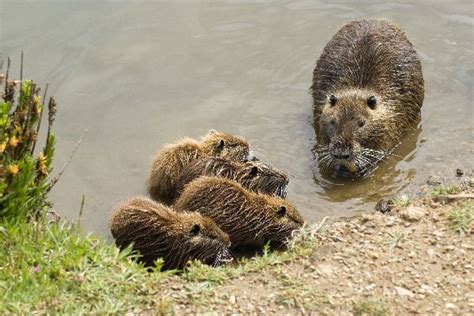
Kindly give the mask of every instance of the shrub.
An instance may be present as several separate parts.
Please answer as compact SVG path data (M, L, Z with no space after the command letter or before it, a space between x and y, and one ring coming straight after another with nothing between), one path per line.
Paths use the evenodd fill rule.
M39 88L33 80L20 80L14 81L9 79L10 60L8 59L6 75L0 75L0 82L3 86L3 92L0 101L0 217L22 217L30 215L37 215L48 205L47 194L56 181L49 177L52 170L52 162L55 144L55 139L51 131L56 111L56 103L54 98L50 98L48 104L47 130L45 136L44 147L40 149L36 148L41 129L42 115L44 111L46 92L41 99Z

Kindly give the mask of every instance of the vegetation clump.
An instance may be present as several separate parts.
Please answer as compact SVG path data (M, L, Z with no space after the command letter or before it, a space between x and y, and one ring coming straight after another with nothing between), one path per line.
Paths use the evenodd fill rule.
M48 113L47 119L48 123L44 147L35 152L36 147L39 137L41 124L45 106L45 100L46 92L41 99L40 91L35 82L28 80L13 81L9 79L10 60L8 60L6 76L1 76L4 88L0 102L0 216L4 217L32 215L31 213L37 214L48 205L47 194L57 180L50 178L55 142L55 138L51 131L56 112L56 103L54 98L50 98L47 105Z

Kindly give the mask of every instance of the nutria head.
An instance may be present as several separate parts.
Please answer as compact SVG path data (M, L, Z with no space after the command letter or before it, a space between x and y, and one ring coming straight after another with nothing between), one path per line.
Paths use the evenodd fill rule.
M297 210L290 204L281 198L268 197L267 200L266 214L265 218L268 222L264 225L265 229L261 231L263 234L262 238L265 243L270 243L273 247L280 248L284 246L288 240L292 237L292 233L302 227L305 222Z
M177 246L183 248L183 253L187 253L187 259L184 255L185 261L198 260L206 264L213 266L219 266L224 264L233 260L233 257L228 250L231 244L230 241L229 236L225 233L215 224L213 220L198 213L188 213L184 215L186 225L182 226L182 223L176 223L176 231L181 231L182 235L181 236L182 244ZM177 257L178 252L175 257Z
M258 161L247 161L239 168L238 168L235 176L236 180L246 188L255 192L270 195L275 195L284 198L286 197L287 193L286 189L289 182L288 176L283 172L272 166Z
M387 152L390 139L395 133L388 129L392 127L388 119L390 115L384 105L381 97L369 91L355 89L341 92L335 92L327 96L327 101L322 110L319 121L319 136L320 141L317 148L319 164L324 171L328 170L337 175L345 177L357 177L366 175L376 166L377 162L384 158Z
M202 139L202 147L208 156L220 157L231 160L238 161L244 161L248 159L249 155L249 143L244 139L240 137L225 133L212 130L206 135Z
M122 249L132 244L133 249L139 252L141 256L140 260L147 266L152 266L157 258L164 258L163 269L183 269L189 260L199 260L206 264L217 266L233 260L229 251L230 243L229 236L220 229L212 220L197 213L186 212L178 213L163 205L143 196L139 196L130 199L120 205L115 209L110 222L111 231L118 247Z

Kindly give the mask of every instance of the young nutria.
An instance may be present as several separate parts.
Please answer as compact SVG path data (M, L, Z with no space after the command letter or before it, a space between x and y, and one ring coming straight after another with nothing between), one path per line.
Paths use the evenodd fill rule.
M201 176L215 176L222 177L234 180L242 185L246 189L256 192L269 195L275 195L284 198L286 197L286 188L289 182L287 175L272 166L258 161L236 162L221 158L210 157L197 160L191 163L183 170L180 178L177 183L176 187L177 197L181 193L185 185L195 179Z
M148 191L151 197L156 200L169 205L174 201L176 192L176 184L184 167L194 160L205 157L220 157L237 161L243 161L247 159L249 154L249 145L247 141L240 137L212 130L198 142L192 139L185 139L179 142L165 146L155 157L151 169L148 181Z
M212 220L197 213L178 213L163 205L143 196L136 196L121 204L114 210L110 223L110 229L118 247L122 249L132 244L133 249L139 251L142 256L140 260L144 262L146 266L151 266L157 258L164 258L163 269L183 269L189 260L199 260L210 265L217 266L233 259L228 250L230 245L229 236L220 229Z
M418 122L424 97L424 82L420 60L414 48L403 32L393 23L382 20L363 20L349 22L341 28L325 47L313 73L313 84L311 88L314 102L314 124L318 139L318 158L321 169L328 169L336 175L351 177L364 176L397 146L405 133L414 128Z
M186 210L198 212L213 219L220 228L229 235L233 247L250 246L260 247L269 242L275 246L283 246L285 241L291 237L291 232L303 226L303 219L293 206L283 199L255 193L248 191L235 181L224 178L202 176L186 185L181 195L175 203L175 210Z

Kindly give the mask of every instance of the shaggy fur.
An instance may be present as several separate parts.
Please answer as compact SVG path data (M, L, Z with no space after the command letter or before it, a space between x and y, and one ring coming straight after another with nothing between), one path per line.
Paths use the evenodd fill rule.
M403 135L414 128L418 122L424 97L424 84L421 63L415 50L405 34L393 23L382 20L363 20L349 22L341 28L325 47L314 70L311 90L314 102L314 124L318 138L318 159L321 168L329 170L339 175L354 177L366 175L372 169L398 145Z
M215 176L222 177L234 180L242 185L246 189L256 192L269 195L274 195L286 198L286 188L289 182L288 177L286 174L270 165L258 161L236 162L221 158L203 158L189 164L182 172L181 176L176 185L177 196L179 196L186 184L201 176Z
M176 193L176 184L180 176L183 169L191 162L197 159L205 157L222 157L230 160L241 161L246 160L249 154L249 145L247 141L240 137L212 130L198 142L192 139L185 139L179 142L165 146L162 150L158 152L154 159L148 181L148 191L151 197L156 200L169 205L174 201Z
M142 261L148 266L152 265L157 258L164 258L163 269L183 269L189 260L199 260L207 264L216 266L233 259L228 250L230 243L229 237L210 219L198 213L178 213L163 205L155 202L148 198L141 196L132 198L121 204L114 210L109 225L117 246L122 249L132 244L134 249L140 252Z
M286 201L280 198L249 192L236 182L225 178L203 176L186 185L183 192L174 205L176 210L188 210L198 212L213 219L220 228L229 235L233 247L251 246L262 247L267 241L276 246L284 245L285 241L290 238L293 231L303 226L303 220L295 208Z

